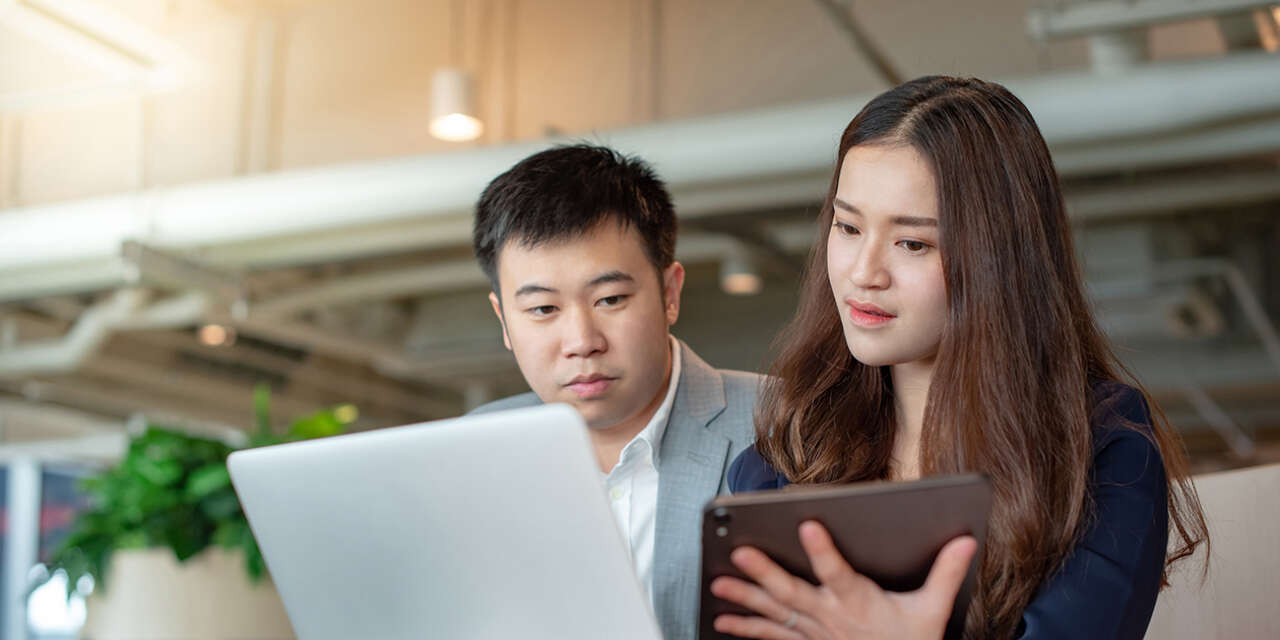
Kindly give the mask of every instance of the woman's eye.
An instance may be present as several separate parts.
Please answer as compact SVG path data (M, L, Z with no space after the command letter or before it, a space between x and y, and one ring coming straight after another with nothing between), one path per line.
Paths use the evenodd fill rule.
M899 244L910 253L917 254L924 253L931 246L921 241L909 240L902 240Z
M845 223L837 221L833 224L839 232L845 235L855 235L861 232L857 228Z

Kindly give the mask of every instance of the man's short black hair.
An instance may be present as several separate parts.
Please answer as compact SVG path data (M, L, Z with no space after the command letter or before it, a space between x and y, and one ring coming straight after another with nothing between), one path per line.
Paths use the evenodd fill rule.
M527 157L489 183L478 200L473 231L473 247L481 267L491 282L494 292L498 291L498 254L509 240L530 247L583 235L605 220L614 219L625 229L634 227L643 240L646 253L659 274L674 261L676 222L673 206L664 185L647 163L603 146L580 144L555 147Z

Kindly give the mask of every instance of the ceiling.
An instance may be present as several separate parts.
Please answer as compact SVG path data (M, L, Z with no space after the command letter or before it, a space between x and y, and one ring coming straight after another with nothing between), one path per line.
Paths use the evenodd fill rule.
M1180 3L1030 3L1015 1L876 3L722 0L475 0L469 1L21 0L0 12L0 247L0 418L6 441L45 440L122 429L131 415L221 433L248 425L253 384L272 385L279 420L343 402L359 406L361 429L447 416L483 400L522 390L523 383L501 341L468 247L470 204L487 178L553 140L587 137L649 157L673 189L682 219L679 257L691 267L684 313L675 331L718 366L759 369L770 341L794 307L794 282L813 233L809 222L828 179L836 132L861 103L899 78L939 72L1003 80L1031 106L1054 149L1098 307L1123 357L1157 393L1180 428L1209 435L1205 448L1246 447L1259 431L1280 426L1280 355L1272 327L1280 312L1280 161L1280 104L1275 9L1265 4L1223 0ZM450 64L474 71L486 134L476 143L442 143L425 132L432 71ZM757 297L729 297L717 284L727 254L752 255L766 285ZM234 329L234 344L209 347L197 335L209 322Z

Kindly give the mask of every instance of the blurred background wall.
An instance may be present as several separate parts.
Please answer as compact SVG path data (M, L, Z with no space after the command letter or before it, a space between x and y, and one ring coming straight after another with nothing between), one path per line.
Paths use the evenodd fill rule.
M1056 156L1094 302L1121 355L1184 434L1199 469L1220 468L1280 457L1280 93L1280 5L1242 0L913 0L904 2L813 0L15 0L0 4L0 448L10 460L92 463L118 457L129 425L156 421L226 438L250 425L252 387L267 382L282 417L347 403L359 409L356 428L374 428L455 415L474 405L526 389L484 298L488 288L469 252L470 208L483 184L523 156L562 140L598 141L649 159L675 193L681 226L678 256L690 270L677 334L717 366L758 370L767 364L769 343L794 309L797 277L814 233L812 221L831 175L838 132L867 99L900 81L927 74L971 75L1004 82L1031 107ZM459 69L473 85L472 113L484 126L477 139L453 143L432 136L433 80L442 69Z

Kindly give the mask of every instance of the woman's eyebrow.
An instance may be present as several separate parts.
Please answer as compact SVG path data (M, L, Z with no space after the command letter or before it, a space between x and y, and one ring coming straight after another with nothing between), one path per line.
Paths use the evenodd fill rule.
M834 206L850 213L857 214L861 213L858 209L851 204L837 197L834 200Z
M892 218L891 221L894 225L900 226L919 227L937 227L938 223L937 218L908 216L898 216Z
M895 216L890 219L891 223L898 226L919 227L937 227L938 223L937 218L917 216ZM851 214L858 215L862 215L862 213L857 207L837 197L833 202L834 206Z

